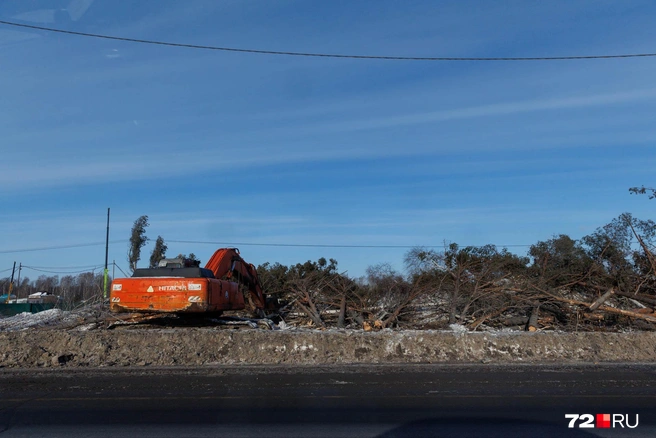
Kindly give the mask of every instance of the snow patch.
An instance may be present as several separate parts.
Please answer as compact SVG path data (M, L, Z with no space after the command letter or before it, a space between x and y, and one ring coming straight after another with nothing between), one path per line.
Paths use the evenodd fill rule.
M458 334L463 334L469 331L465 326L458 324L450 324L449 327L452 331Z
M77 328L78 331L88 331L97 328L97 324L95 323L91 323L89 324L83 325Z
M21 330L36 326L43 326L62 319L68 314L68 312L64 312L59 309L50 309L42 312L34 313L24 312L8 318L0 319L0 331L14 331Z
M304 345L300 345L300 346L296 343L294 343L293 351L296 352L296 351L300 351L304 352L309 350L312 351L317 351L317 347L316 349L312 344Z

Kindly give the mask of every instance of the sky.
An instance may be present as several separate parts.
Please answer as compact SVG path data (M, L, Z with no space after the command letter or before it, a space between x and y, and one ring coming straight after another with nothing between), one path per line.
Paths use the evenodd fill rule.
M104 265L107 209L111 207L109 261L127 273L128 239L133 222L141 215L149 215L148 238L139 267L145 267L158 234L169 244L169 255L195 253L204 264L218 247L238 246L247 262L293 264L323 257L337 259L339 271L358 278L370 266L385 263L404 273L403 256L413 246L496 244L524 256L530 245L563 233L577 240L626 211L642 219L653 219L656 200L629 194L628 187L655 185L656 146L656 57L532 62L433 62L296 57L180 48L84 37L0 25L0 277L8 275L14 261L25 266L22 276L74 273ZM5 0L0 3L0 20L79 32L180 43L263 50L362 55L424 57L542 57L656 52L656 4L652 1L556 0L550 1L346 0L142 0L134 3L109 0Z

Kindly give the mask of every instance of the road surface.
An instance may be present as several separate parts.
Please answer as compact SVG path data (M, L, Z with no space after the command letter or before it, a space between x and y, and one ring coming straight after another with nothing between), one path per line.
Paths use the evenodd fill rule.
M372 365L311 367L269 366L244 366L158 369L144 368L104 369L0 370L0 437L48 436L75 437L195 437L212 436L245 437L465 437L470 436L489 437L592 437L656 437L656 364L631 365L527 366L525 365ZM637 414L640 421L637 428L569 429L565 414L627 414L632 425Z

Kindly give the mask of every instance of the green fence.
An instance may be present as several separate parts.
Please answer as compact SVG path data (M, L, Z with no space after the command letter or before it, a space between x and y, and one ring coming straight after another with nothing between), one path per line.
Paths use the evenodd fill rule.
M31 313L37 313L42 311L51 309L55 307L55 303L43 303L39 304L31 303L0 303L0 315L5 316L13 316L22 313L26 312Z

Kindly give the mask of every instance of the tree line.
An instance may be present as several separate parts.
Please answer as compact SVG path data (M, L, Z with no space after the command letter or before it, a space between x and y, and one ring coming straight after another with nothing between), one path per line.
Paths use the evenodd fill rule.
M87 272L74 275L40 275L35 279L24 277L20 279L20 283L15 282L11 293L18 298L27 298L28 296L37 292L47 292L59 296L61 299L59 306L65 309L71 309L82 304L94 302L97 303L101 301L103 292L103 272ZM7 294L9 289L10 277L0 279L2 294Z

